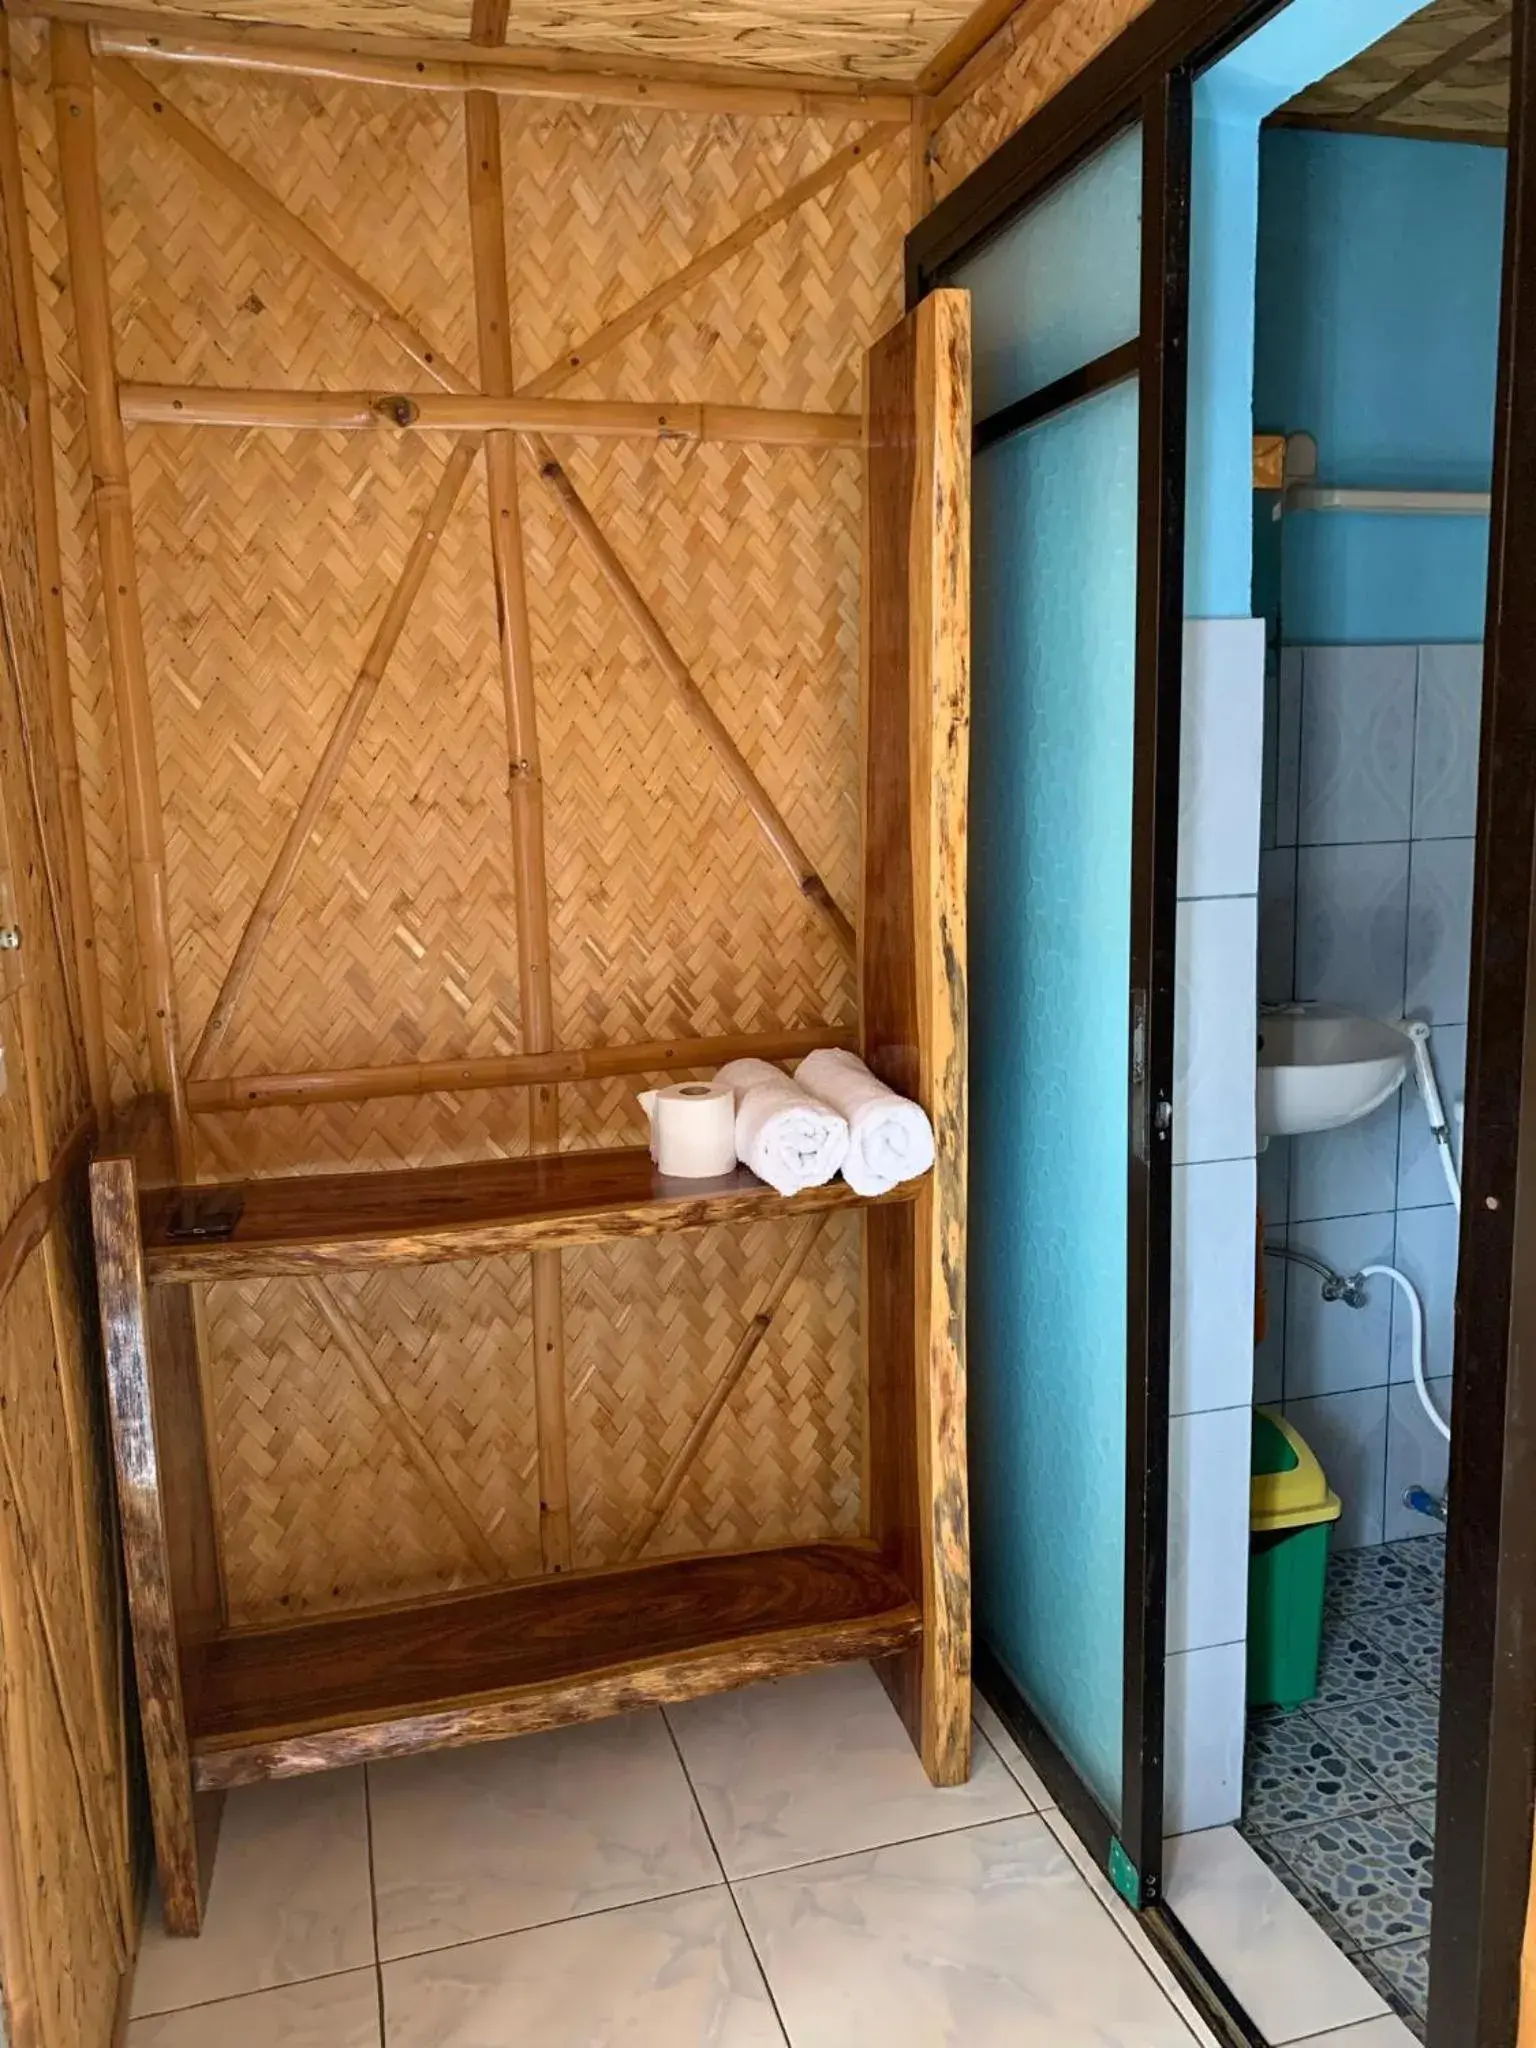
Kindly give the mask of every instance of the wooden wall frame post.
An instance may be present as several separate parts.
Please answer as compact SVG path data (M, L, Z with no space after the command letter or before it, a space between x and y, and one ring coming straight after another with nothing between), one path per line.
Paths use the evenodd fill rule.
M870 1530L923 1608L922 1644L887 1664L885 1678L934 1783L955 1784L968 1777L970 1757L970 1588L964 1356L967 1072L965 896L969 743L970 301L963 291L935 291L868 353L866 378L866 532L864 576L862 915L858 926L863 1054L878 1076L928 1109L937 1142L935 1173L910 1206L865 1216L864 1340L869 1392Z
M91 464L106 628L123 765L134 907L151 1071L155 1087L168 1098L181 1174L191 1178L191 1127L184 1096L172 969L163 821L136 563L126 443L120 416L100 192L93 69L87 28L55 20L49 30L60 173Z
M499 650L505 702L523 1050L548 1053L555 1043L542 780L533 661L520 520L516 436L492 431L484 442ZM512 397L514 376L504 217L505 198L498 97L476 90L465 98L465 129L471 240L481 383L487 396ZM540 1545L545 1570L569 1569L572 1555L566 1444L566 1396L561 1259L558 1252L538 1252L531 1259L531 1307L538 1462ZM539 1082L529 1088L530 1150L541 1154L559 1150L559 1098L553 1083Z

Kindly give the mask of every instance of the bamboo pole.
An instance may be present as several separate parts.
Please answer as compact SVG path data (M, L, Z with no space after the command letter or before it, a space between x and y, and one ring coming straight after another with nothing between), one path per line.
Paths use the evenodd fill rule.
M573 531L637 632L802 894L828 922L851 957L856 949L853 929L738 746L698 686L655 615L547 444L537 438L534 444L542 476L558 500Z
M317 1280L304 1280L299 1285L325 1324L386 1426L478 1568L494 1583L506 1576L503 1564L413 1422L334 1301L327 1287Z
M537 706L520 521L516 438L500 430L485 435L491 554L510 763L509 781L523 1044L527 1053L548 1053L555 1044L542 776L537 729ZM470 92L465 101L467 179L480 377L487 396L507 400L514 386L499 103L493 94ZM540 1552L546 1571L569 1569L572 1557L569 1502L562 1266L559 1252L535 1252L531 1259L534 1384L538 1452ZM558 1097L552 1084L535 1084L530 1093L530 1147L536 1153L559 1151Z
M455 449L450 456L364 658L245 925L189 1065L189 1078L203 1070L227 1033L262 946L292 886L311 835L341 773L350 750L374 700L472 462L474 450L466 445Z
M979 4L962 21L919 72L915 85L916 93L924 96L936 93L951 81L970 58L1002 28L1019 4L1019 0L979 0Z
M36 749L23 681L19 653L5 591L0 587L0 636L4 645L4 659L13 698L38 861L42 874L77 1070L89 1084L90 1072L76 996L73 950L67 936L67 920L46 829L43 803L36 762Z
M935 188L932 160L932 101L924 95L913 100L909 128L909 190L910 222L914 226L921 221L934 204Z
M542 69L519 63L513 53L502 52L493 60L461 53L405 58L377 45L333 52L296 42L254 41L222 33L132 29L101 25L91 30L99 55L232 68L438 94L481 92L493 97L507 96L689 113L828 120L905 120L909 95L896 91L867 92L838 86L817 90L742 82L700 83L668 76L634 77L596 69Z
M99 1121L107 1118L111 1105L104 1016L71 690L47 365L39 318L11 75L8 19L0 14L0 188L10 250L13 293L22 361L27 383L27 420L34 504L38 588L57 783L66 861L65 884L70 905L76 994L90 1096Z
M152 1076L157 1090L168 1097L180 1171L192 1178L192 1141L179 1054L165 874L164 831L136 566L126 446L118 408L106 256L101 214L92 71L86 30L72 24L52 25L51 52L60 173L78 347L81 359L108 644L123 768L133 895Z
M795 1278L799 1275L815 1245L826 1215L812 1217L802 1228L762 1304L734 1346L688 1434L670 1462L651 1501L633 1529L623 1552L626 1560L640 1555L649 1544L726 1404L767 1335Z
M362 391L272 390L126 384L120 390L120 411L124 424L357 432L393 430L481 434L496 432L562 432L580 436L816 448L856 447L861 443L862 423L857 415L781 408L642 401L558 400L510 393L478 395Z
M1024 40L1044 24L1067 0L1019 0L1019 4L941 85L931 88L930 134L936 133L968 98L1007 62Z
M74 21L91 28L161 35L178 20L193 35L201 22L223 41L259 48L313 52L321 57L372 54L411 61L458 60L466 54L460 38L318 28L226 18L168 16L165 12L111 4L113 0L9 0L7 11L18 17ZM857 101L862 110L872 97L909 98L913 87L901 79L828 75L783 67L713 63L612 49L580 56L582 68L605 77L720 87L731 92L745 85L805 94L813 100ZM509 48L484 44L474 50L475 61L498 67L564 73L572 67L572 52L558 45L528 44Z
M851 1027L825 1026L780 1032L740 1033L451 1061L188 1079L188 1106L199 1115L446 1093L474 1092L505 1087L704 1070L744 1056L773 1061L792 1061L820 1048L857 1049L857 1031Z

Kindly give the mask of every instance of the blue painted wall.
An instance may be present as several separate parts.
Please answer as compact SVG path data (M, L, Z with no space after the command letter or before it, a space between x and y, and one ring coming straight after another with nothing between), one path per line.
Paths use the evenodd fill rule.
M1319 439L1319 478L1345 486L1487 489L1491 466L1506 152L1473 146L1276 129L1261 138L1254 402L1255 429L1312 432ZM1473 641L1482 637L1488 536L1486 519L1351 514L1293 515L1278 534L1261 499L1256 537L1256 607L1273 616L1278 599L1281 635L1288 644Z
M1417 0L1291 0L1195 82L1190 302L1190 356L1185 608L1189 617L1247 617L1253 602L1251 455L1256 248L1259 205L1259 137L1261 121L1305 86L1343 65L1419 8Z

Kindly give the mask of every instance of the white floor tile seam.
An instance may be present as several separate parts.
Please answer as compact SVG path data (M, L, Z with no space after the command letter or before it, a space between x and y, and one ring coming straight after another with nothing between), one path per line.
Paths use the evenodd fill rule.
M167 2019L181 2014L233 2006L275 1991L298 1990L310 1985L322 1984L357 1975L363 1970L371 1970L377 1981L384 1966L376 1956L371 1963L356 1964L285 1979L278 1983L162 2006L132 2013L132 2021Z
M374 1958L375 1991L379 2048L385 2048L387 2033L379 1933L379 1915L375 1859L372 1782L369 1764L365 1761L363 1768L363 1792L369 1897Z
M454 1940L428 1943L378 1958L376 1968L387 1971L392 1964L418 1961L426 1957L444 1955L522 1936L548 1932L553 1929L598 1920L645 1905L659 1905L708 1893L730 1891L730 1880L723 1875L703 1883L674 1887L636 1899L626 1899L574 1911Z

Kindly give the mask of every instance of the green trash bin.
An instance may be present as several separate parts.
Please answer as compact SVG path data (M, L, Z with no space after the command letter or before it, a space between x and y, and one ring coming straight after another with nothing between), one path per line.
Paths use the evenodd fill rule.
M1341 1513L1341 1501L1329 1488L1320 1463L1292 1424L1277 1412L1259 1406L1254 1413L1251 1472L1251 1532L1247 1658L1247 1698L1250 1706L1299 1707L1316 1693L1330 1526Z

